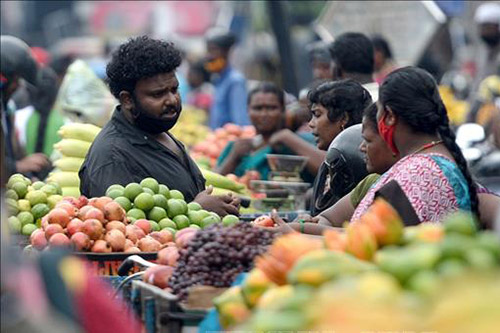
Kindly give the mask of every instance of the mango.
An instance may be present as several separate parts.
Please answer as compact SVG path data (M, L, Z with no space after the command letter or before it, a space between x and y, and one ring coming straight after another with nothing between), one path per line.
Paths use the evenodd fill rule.
M241 289L240 285L235 287L232 287L219 296L214 299L213 302L216 308L219 313L219 318L221 326L225 329L232 327L243 322L250 316L251 312L245 302L241 293Z
M341 276L357 274L376 268L375 266L360 260L348 254L326 250L316 250L302 257L288 274L288 280L291 284L295 284L299 283L314 286L318 286L326 282Z
M242 285L242 295L247 305L252 308L256 305L260 298L267 290L275 285L260 269L254 268L249 274L245 280Z

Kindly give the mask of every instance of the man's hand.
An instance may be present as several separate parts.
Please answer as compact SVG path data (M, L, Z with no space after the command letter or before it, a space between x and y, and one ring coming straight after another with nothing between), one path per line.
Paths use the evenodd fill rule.
M46 155L39 153L35 153L24 158L16 162L16 170L18 173L22 173L37 172L41 171L45 167L49 166L50 162Z
M234 142L231 153L236 157L239 159L240 158L250 153L253 149L253 144L252 139L241 139Z
M223 195L212 195L213 186L209 186L205 191L199 193L194 200L196 202L200 204L205 210L216 212L220 217L230 214L234 215L239 216L239 211L240 199L229 194Z

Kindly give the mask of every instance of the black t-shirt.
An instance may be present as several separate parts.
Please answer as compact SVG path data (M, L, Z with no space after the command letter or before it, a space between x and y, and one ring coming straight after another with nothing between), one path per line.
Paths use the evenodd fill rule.
M156 179L159 183L182 192L188 202L193 200L197 194L205 189L205 181L198 167L188 155L183 145L171 136L179 147L182 153L182 157L178 156L145 132L132 125L125 117L118 106L114 112L112 119L105 126L94 141L79 172L79 176L81 181L80 190L82 194L88 197L96 197L105 195L106 189L113 184L120 184L124 186L132 182L139 182L143 179L149 177Z

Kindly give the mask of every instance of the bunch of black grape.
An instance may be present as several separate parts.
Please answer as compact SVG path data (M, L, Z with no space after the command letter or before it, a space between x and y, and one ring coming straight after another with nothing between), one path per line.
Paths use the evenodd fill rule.
M239 223L229 227L225 227L221 224L215 224L197 232L196 236L191 240L186 248L181 250L175 271L168 282L174 293L182 300L186 298L188 288L195 285L202 285L218 287L229 287L239 273L249 271L253 266L254 257L264 253L272 242L276 233L275 231L262 228L257 228L248 223Z

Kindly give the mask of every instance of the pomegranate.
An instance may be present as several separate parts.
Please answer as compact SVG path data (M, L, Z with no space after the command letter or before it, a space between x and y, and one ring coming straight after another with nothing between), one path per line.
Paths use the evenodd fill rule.
M134 246L128 248L123 252L126 253L138 253L142 251L138 248Z
M111 249L112 250L108 243L104 240L96 240L94 244L91 249L91 252L100 253L111 253Z
M49 224L48 219L48 215L44 215L46 216L42 217L41 222L41 226L44 231L46 228Z
M104 215L106 219L110 221L114 220L119 221L123 221L126 216L126 213L124 209L116 202L112 201L108 203L107 203L104 208Z
M100 222L104 224L105 222L105 220L104 213L100 210L96 208L92 208L94 209L89 209L85 215L84 220L93 219L99 220Z
M169 266L165 266L159 265L161 266L157 266L153 267L147 269L151 271L150 272L146 277L146 272L145 275L145 281L158 287L163 289L168 287L168 282L173 273L173 268Z
M62 247L69 246L71 243L68 237L65 235L61 233L56 233L49 238L49 242L48 242L50 247Z
M157 258L157 263L161 265L175 266L179 257L179 252L177 248L175 247L170 246L160 250L158 253Z
M91 247L91 241L89 237L85 233L81 232L77 232L72 235L70 239L72 243L75 250L76 251L80 252L81 251L88 251Z
M89 205L90 205L104 212L104 208L106 204L113 201L111 198L103 196L103 197L89 199Z
M146 235L150 233L151 231L151 225L149 221L145 219L139 219L135 221L134 225L135 225L143 230Z
M69 223L71 219L69 215L65 209L59 208L54 208L48 215L48 220L49 224L58 224L62 226L64 228Z
M75 201L77 201L76 206L79 209L88 204L88 198L82 195Z
M68 224L66 228L67 232L70 237L74 234L81 231L83 226L83 221L77 218L73 218Z
M143 230L137 226L135 225L127 225L126 228L126 237L131 240L134 244L138 242L137 241L145 237L146 236Z
M56 208L60 208L65 210L68 214L71 220L73 218L78 214L78 209L70 203L65 201L60 201L62 202L57 203L55 207Z
M84 220L85 218L85 214L91 209L95 208L95 207L88 205L81 207L78 214L78 218L81 218L79 219Z
M126 228L125 224L120 221L111 221L107 223L105 227L106 227L106 231L109 231L113 229L116 229L120 231L124 234L126 233Z
M148 236L145 237L139 240L137 244L140 250L144 252L156 252L160 250L161 245L159 242L152 238Z
M107 232L105 236L105 240L111 247L114 252L120 252L124 250L126 239L124 234L120 231L116 229L113 229L108 232Z
M30 241L32 245L35 249L40 250L44 249L47 245L47 240L45 236L45 232L41 229L37 229L32 233L30 237Z
M130 239L126 239L124 248L125 250L125 252L128 248L135 247L135 245Z
M46 227L45 232L45 236L48 241L54 234L60 233L63 234L64 232L64 230L61 225L57 224L50 224Z
M103 230L104 230L102 223L98 220L94 219L88 219L83 222L82 231L84 233L88 235L91 240L96 240L100 239L103 234Z
M172 235L169 231L165 230L166 231L153 232L149 235L153 238L162 244L165 244L172 241L173 240L173 236Z

